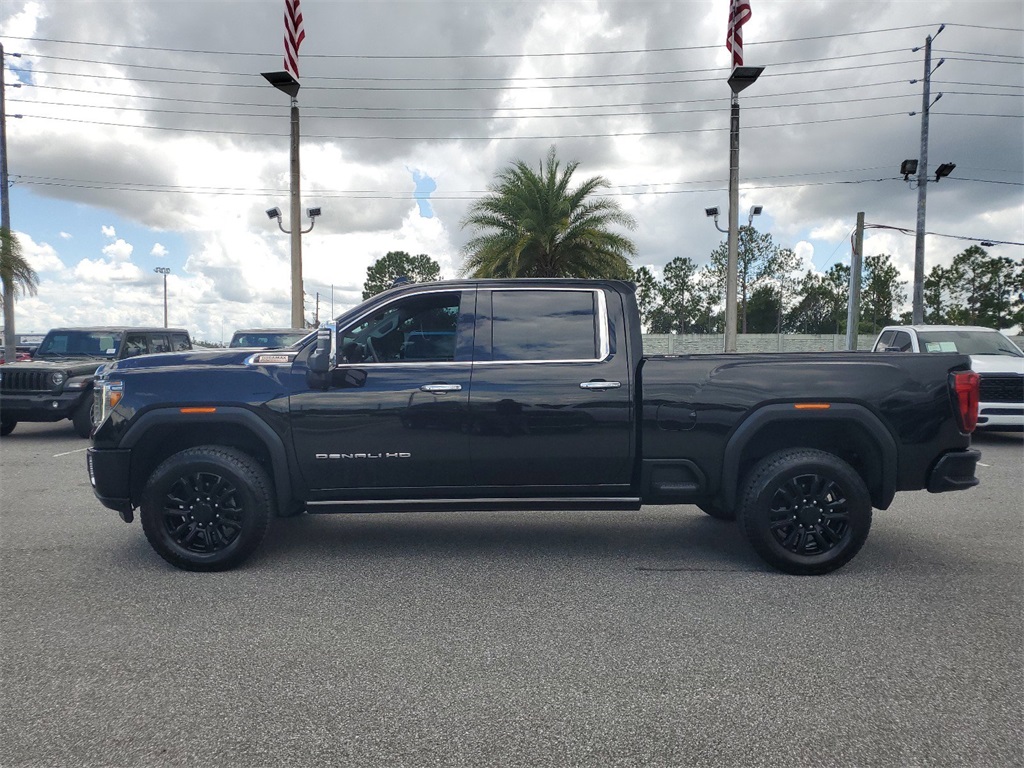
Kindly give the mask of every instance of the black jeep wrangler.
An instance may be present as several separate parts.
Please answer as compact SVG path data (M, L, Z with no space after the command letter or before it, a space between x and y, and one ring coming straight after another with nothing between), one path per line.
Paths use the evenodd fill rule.
M188 350L193 349L189 334L185 329L110 327L58 328L48 332L30 361L10 363L0 367L0 435L5 436L11 433L19 421L48 422L70 419L78 436L88 438L90 433L94 375L97 367L106 362L140 355Z

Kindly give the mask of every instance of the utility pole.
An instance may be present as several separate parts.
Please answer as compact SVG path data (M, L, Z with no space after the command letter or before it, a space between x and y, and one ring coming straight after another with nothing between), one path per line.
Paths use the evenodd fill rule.
M846 350L856 351L858 347L858 339L860 308L860 298L862 271L863 237L865 212L858 212L856 229L853 237L850 274L850 284L848 306Z
M924 324L924 293L923 288L925 265L925 243L926 195L928 180L928 152L930 99L931 55L933 36L926 37L925 50L921 127L920 154L918 164L918 194L913 293L912 298L912 321L914 325ZM943 31L945 25L940 25L935 37ZM941 92L935 100L937 102L942 96ZM945 61L940 60L935 69ZM921 49L915 47L914 52Z
M9 185L6 128L4 58L3 46L0 42L0 226L7 235L11 238L9 198ZM16 359L15 316L14 307L14 286L12 281L4 281L3 288L4 293L3 300L4 334L3 343L6 360L13 363ZM3 244L5 263L9 255L10 241L4 237Z

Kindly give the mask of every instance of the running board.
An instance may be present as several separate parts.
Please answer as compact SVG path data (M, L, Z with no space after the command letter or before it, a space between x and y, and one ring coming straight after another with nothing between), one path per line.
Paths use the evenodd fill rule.
M406 499L380 500L311 501L306 503L306 511L311 514L386 512L464 511L632 511L641 509L641 500L637 497L554 497L550 498Z

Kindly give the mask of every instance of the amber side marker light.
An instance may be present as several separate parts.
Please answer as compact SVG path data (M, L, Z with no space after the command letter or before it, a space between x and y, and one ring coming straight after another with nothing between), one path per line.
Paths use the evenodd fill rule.
M800 410L826 410L831 407L831 403L798 403L794 404L794 408Z
M215 413L217 409L214 407L187 407L179 409L181 414L210 414Z

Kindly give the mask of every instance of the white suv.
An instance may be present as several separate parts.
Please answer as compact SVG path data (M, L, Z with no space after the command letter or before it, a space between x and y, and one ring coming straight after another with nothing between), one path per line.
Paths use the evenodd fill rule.
M888 326L880 332L872 351L921 352L953 352L970 355L973 369L981 377L978 429L998 431L1024 431L1024 353L1008 337L993 329L970 326L913 325L909 326Z

